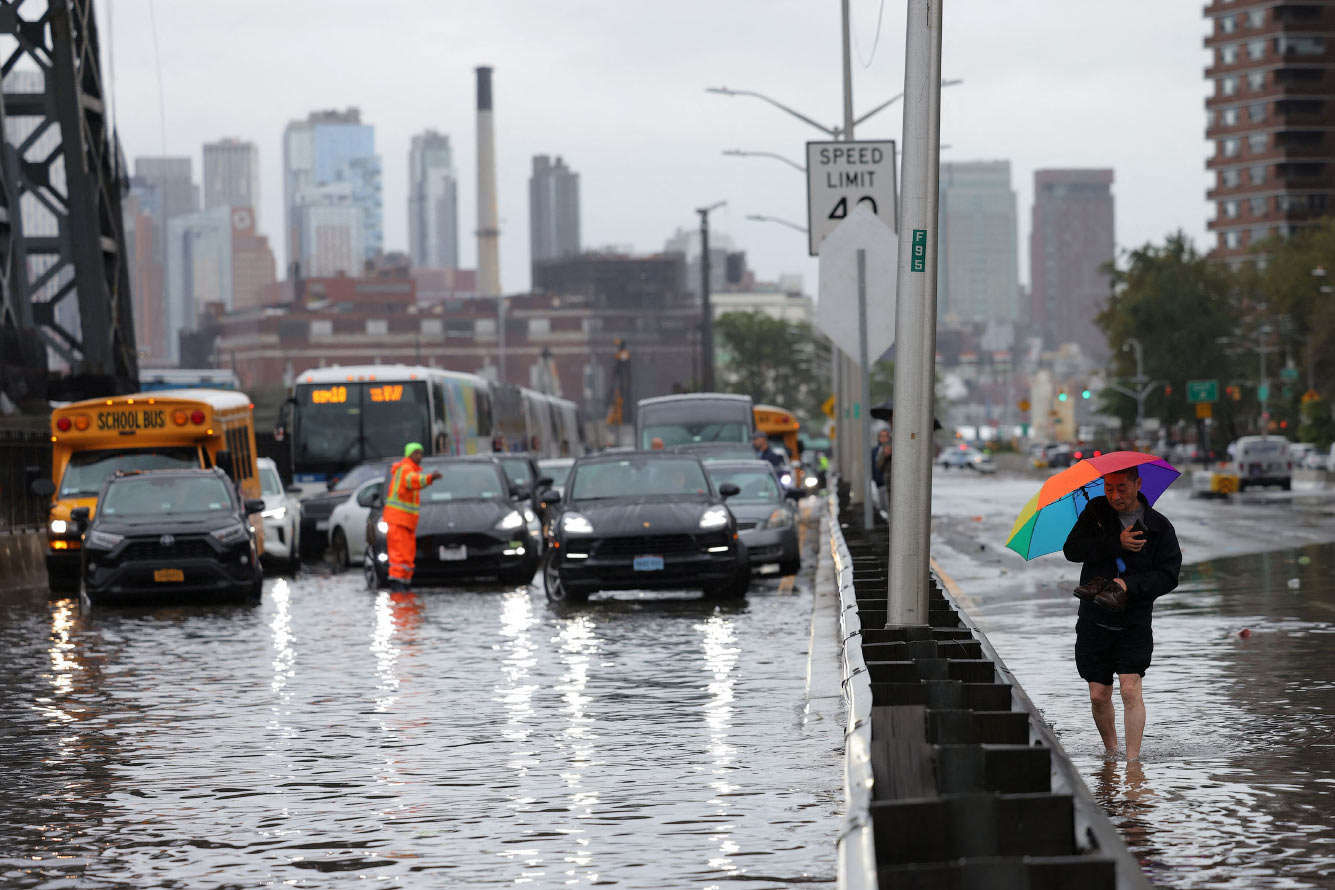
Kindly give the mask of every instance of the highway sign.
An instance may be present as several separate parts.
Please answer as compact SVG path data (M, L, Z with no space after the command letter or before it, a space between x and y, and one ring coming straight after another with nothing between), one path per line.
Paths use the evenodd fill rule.
M1218 380L1188 380L1187 385L1187 402L1194 403L1213 402L1218 401Z
M855 362L859 361L862 332L859 322L857 255L858 249L865 250L866 337L869 363L874 363L894 343L897 282L898 241L891 229L865 204L855 206L851 213L820 246L819 279L815 322L835 345Z
M829 142L807 142L808 214L809 254L818 257L821 243L858 206L868 207L893 233L897 230L896 144L893 140L879 141Z
M1212 403L1208 402L1198 402L1195 408L1195 415L1197 419L1207 419L1212 417Z

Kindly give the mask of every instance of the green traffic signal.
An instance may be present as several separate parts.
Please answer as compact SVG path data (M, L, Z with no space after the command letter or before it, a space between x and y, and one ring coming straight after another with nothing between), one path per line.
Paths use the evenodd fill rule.
M1066 392L1063 391L1058 394L1058 399L1061 403L1067 401L1068 397Z
M1083 389L1081 395L1083 399L1090 399L1092 395L1090 389Z

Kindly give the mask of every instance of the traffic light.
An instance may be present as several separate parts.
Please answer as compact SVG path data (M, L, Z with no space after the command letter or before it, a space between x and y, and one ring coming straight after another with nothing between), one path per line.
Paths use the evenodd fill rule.
M1058 401L1063 403L1067 401L1069 395L1063 390L1058 392Z
M1164 392L1166 397L1171 397L1173 392L1173 388L1171 384L1167 384L1164 388Z
M1081 395L1082 399L1087 400L1091 398L1092 394L1090 389L1086 388L1082 390Z

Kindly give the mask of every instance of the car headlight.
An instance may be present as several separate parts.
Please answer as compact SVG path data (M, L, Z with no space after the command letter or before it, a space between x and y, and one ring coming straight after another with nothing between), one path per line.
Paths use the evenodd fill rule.
M68 529L68 524L66 520L60 519L55 519L50 522L50 532L53 534L65 534Z
M225 544L234 543L248 537L249 533L248 529L245 525L237 524L220 529L212 531L211 535L215 537L220 543Z
M502 530L512 530L522 527L525 523L524 517L518 510L512 510L499 521L495 527Z
M261 514L262 519L282 520L285 517L287 510L286 506L285 505L262 511Z
M766 528L783 528L792 525L793 521L793 515L789 510L782 508L777 508L771 513L766 522Z
M804 485L808 488L814 488L818 486L819 482L817 478L814 474L808 474L804 479Z
M793 478L791 474L785 473L780 478L781 483L784 487L788 487L792 484Z
M524 513L524 520L527 522L537 522L537 517L530 508L525 508Z
M589 534L593 533L593 528L591 523L587 518L580 514L576 513L568 513L562 517L561 524L561 529L563 532L576 534Z
M705 511L700 520L700 528L707 529L711 529L722 528L728 524L729 514L725 507L712 507Z
M382 519L376 522L376 530L381 534L387 534L389 529L389 524L384 520Z
M85 543L87 547L106 550L110 550L117 546L124 538L125 536L98 530L93 530L88 533Z

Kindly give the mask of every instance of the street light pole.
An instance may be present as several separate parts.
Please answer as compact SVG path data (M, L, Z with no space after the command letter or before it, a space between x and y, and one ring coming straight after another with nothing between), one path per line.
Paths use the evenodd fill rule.
M1138 438L1142 433L1144 400L1148 393L1148 389L1144 387L1145 380L1143 370L1143 350L1141 342L1137 338L1129 337L1125 341L1122 347L1123 352L1129 349L1134 351L1136 370L1133 381L1139 392L1133 394L1136 400L1137 407L1136 422L1136 434Z
M706 207L696 209L700 219L701 251L701 280L702 326L701 348L702 352L702 388L706 393L715 391L714 355L712 310L710 296L710 278L709 213L725 205L727 201L720 201Z

